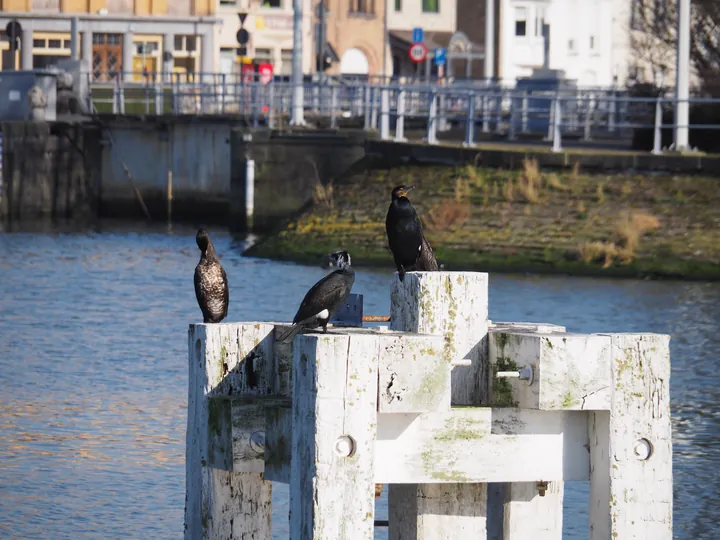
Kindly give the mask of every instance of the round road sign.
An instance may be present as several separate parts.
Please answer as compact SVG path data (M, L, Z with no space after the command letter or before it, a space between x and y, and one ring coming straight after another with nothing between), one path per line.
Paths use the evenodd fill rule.
M419 63L425 60L428 54L428 50L426 46L422 43L413 43L409 50L409 55L410 59L414 62Z

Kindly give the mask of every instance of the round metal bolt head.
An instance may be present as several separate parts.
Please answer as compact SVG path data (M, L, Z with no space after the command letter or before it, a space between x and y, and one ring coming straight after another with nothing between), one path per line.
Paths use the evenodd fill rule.
M265 431L257 431L252 434L250 438L249 445L252 450L258 454L263 454L265 449Z
M338 438L335 443L334 449L338 456L343 457L349 457L353 455L355 451L355 444L354 440L349 436L345 435Z
M636 458L640 460L646 460L650 458L653 452L653 447L651 442L644 438L640 438L636 443L634 447L634 453Z

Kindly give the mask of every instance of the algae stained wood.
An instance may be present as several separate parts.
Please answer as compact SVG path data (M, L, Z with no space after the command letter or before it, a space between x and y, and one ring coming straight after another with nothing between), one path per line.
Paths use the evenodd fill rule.
M308 334L296 336L293 357L293 405L292 464L290 476L290 540L371 540L374 534L374 493L373 468L376 425L379 338L375 335Z
M597 540L610 538L668 540L672 538L673 483L672 478L672 442L669 395L670 364L669 336L656 334L611 334L611 361L613 390L610 411L593 412L590 424L591 479L590 496L590 540Z
M589 478L589 470L587 413L577 411L551 412L514 409L503 409L477 408L456 408L448 412L419 414L381 414L378 418L378 430L375 448L375 482L394 484L425 483L461 483L465 484L499 482L534 482L539 479L550 481L569 480L586 482Z
M451 403L455 405L482 405L487 398L488 275L484 273L464 272L408 272L401 283L394 274L391 296L391 326L393 330L443 335L446 341L444 353L449 368L453 360L470 359L471 365L464 367L455 367L451 373ZM486 522L487 486L483 484L391 484L388 491L389 503L389 540L431 540L443 538L465 538L470 530L478 540L486 537Z
M566 333L562 332L540 333L523 330L508 329L491 331L489 335L489 384L491 391L491 404L499 406L516 406L524 408L546 410L605 410L609 408L611 391L609 355L610 341L607 336ZM525 366L533 366L534 375L532 383L518 379L500 379L494 375L499 371L514 371Z
M237 538L260 540L270 540L271 494L271 483L264 480L261 472L236 472L210 467L208 442L210 426L216 425L215 419L209 417L208 397L232 395L264 395L272 392L273 344L273 325L262 323L239 323L235 324L196 324L189 327L188 422L187 426L185 540Z

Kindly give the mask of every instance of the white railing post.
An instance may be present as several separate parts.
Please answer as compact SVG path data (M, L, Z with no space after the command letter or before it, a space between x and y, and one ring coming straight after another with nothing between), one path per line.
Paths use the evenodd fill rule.
M364 84L364 105L363 109L364 117L364 129L369 130L371 126L371 108L370 104L371 100L371 93L372 87L368 84Z
M482 130L483 133L489 133L490 129L489 104L489 96L485 93L482 97L482 113L483 117Z
M592 122L594 103L592 94L589 94L586 100L584 124L584 135L583 140L590 141L591 137Z
M561 123L562 119L561 104L561 100L560 96L556 96L554 103L553 134L553 141L552 152L562 152L561 137Z
M468 96L466 119L466 125L464 146L469 147L474 145L475 119L475 103L476 97L474 92L471 92Z
M331 129L336 129L338 124L337 119L338 100L337 91L338 90L337 86L333 85L330 91L330 110L330 125Z
M371 129L378 129L378 96L379 88L373 87L371 89L370 121Z
M431 90L429 97L429 106L427 122L426 142L429 144L437 144L437 95L434 90Z
M380 136L381 140L390 140L389 127L390 111L389 94L389 90L386 86L381 89L381 104L380 127Z
M527 133L528 127L528 104L529 106L528 92L524 90L522 101L522 122L521 129L522 133Z
M655 111L654 132L653 145L653 149L651 153L654 155L658 155L662 154L662 98L658 97L656 101Z
M608 131L612 133L615 132L616 119L617 105L617 100L614 88L611 94L609 108L608 127Z
M508 140L512 141L516 139L516 130L515 126L516 114L516 109L515 105L516 99L515 97L511 95L510 100L510 110L508 130Z
M396 122L395 136L394 140L397 142L402 142L406 141L404 134L404 126L405 104L405 99L406 91L400 86L397 95Z

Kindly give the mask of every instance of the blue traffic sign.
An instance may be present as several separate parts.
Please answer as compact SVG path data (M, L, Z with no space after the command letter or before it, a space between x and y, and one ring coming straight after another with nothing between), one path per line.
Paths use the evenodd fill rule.
M446 49L444 48L436 48L434 51L434 61L435 65L444 65L446 62Z
M417 27L412 29L412 37L413 43L419 43L423 42L423 29L419 27Z

